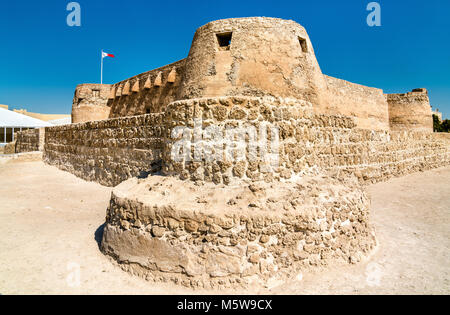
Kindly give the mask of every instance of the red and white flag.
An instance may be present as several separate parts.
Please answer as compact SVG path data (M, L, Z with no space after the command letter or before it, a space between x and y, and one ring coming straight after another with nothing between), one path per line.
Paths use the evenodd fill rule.
M102 56L101 61L101 84L103 84L103 63L104 63L103 59L106 57L109 57L114 58L116 57L112 54L107 53L102 50L101 53L101 58Z
M112 54L107 53L102 51L102 58L109 57L114 58L116 57Z

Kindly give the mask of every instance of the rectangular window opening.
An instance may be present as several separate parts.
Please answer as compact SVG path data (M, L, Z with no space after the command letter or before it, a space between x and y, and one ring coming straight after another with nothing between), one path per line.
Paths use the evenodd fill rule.
M100 97L100 90L93 90L93 96L96 97Z
M299 38L299 42L303 53L307 53L308 51L307 47L307 43L306 39L299 37L298 40Z
M232 37L232 32L227 32L229 33L225 33L217 34L217 41L218 39L219 48L222 50L229 50L230 48Z

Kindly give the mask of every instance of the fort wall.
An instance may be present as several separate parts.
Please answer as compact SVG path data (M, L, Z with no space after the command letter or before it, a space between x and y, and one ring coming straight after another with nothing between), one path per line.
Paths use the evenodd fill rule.
M2 154L6 154L11 155L9 154L14 154L15 152L16 141L12 141L14 142L7 143L4 147L3 145L3 150Z
M70 116L71 115L59 114L45 114L29 112L28 111L24 109L16 110L14 109L13 111L30 117L45 121L59 120L60 119L69 118Z
M74 125L46 128L45 160L50 164L56 165L85 179L97 181L105 185L113 186L130 177L154 170L155 165L161 168L162 174L195 181L229 184L246 179L253 181L286 181L319 168L342 175L348 173L354 174L363 182L375 182L421 170L448 165L450 161L449 140L439 135L422 131L405 131L391 132L383 130L377 131L358 128L354 118L343 116L315 114L310 103L293 99L238 97L222 97L171 102L164 113L114 119ZM185 130L172 139L176 127L186 128L188 135L193 135L196 118L202 118L202 127L213 125L222 130L234 127L232 137L248 126L253 126L258 133L264 128L276 127L279 131L278 167L269 166L266 158L250 150L253 138L246 136L247 145L244 153L232 147L231 154L240 154L240 159L230 159L224 158L208 161L208 156L200 156L200 160L195 159L195 144L191 138L184 139ZM174 146L181 148L183 158L178 160L173 159Z
M374 230L368 223L370 200L356 181L346 180L344 185L340 180L317 174L312 177L302 177L293 185L289 183L266 184L246 183L239 186L221 186L180 181L171 177L153 176L146 179L132 179L113 189L110 205L108 210L101 248L104 253L113 257L122 269L153 281L171 281L189 287L219 288L231 286L266 285L275 280L293 279L311 268L331 264L358 263L376 246Z
M293 99L255 98L233 98L179 101L169 105L164 121L170 122L175 126L193 126L196 118L202 117L204 124L222 127L231 126L237 130L237 134L241 134L239 127L253 126L259 131L263 127L275 127L279 132L279 167L270 167L262 156L258 155L251 161L250 143L254 142L251 137L247 137L248 145L243 159L237 160L228 160L224 159L220 162L207 162L204 155L201 163L188 161L176 162L169 156L174 141L181 139L167 139L163 157L163 173L169 175L177 175L181 178L227 184L239 178L251 180L280 181L295 179L297 175L307 173L316 167L339 173L354 173L361 181L375 182L421 170L447 165L450 161L449 143L433 134L421 131L388 132L383 130L377 131L359 128L352 117L329 115L318 115L313 113L311 104ZM189 160L194 160L194 147L192 146Z
M32 129L21 131L16 133L15 138L16 140L15 153L21 153L39 151L43 151L45 142L45 128L41 128L37 129Z
M107 186L114 186L131 177L143 175L148 173L161 162L162 134L163 130L160 128L161 118L159 114L152 114L133 117L121 118L46 128L44 161L61 169L72 173L86 180L95 181Z

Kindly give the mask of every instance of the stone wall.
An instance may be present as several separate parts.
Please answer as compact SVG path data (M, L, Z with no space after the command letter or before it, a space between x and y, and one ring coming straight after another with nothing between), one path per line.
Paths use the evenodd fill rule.
M146 179L131 179L114 188L107 215L101 248L104 253L114 258L124 270L154 281L172 281L185 286L215 288L234 286L263 285L294 278L312 268L339 263L358 263L376 246L374 230L369 223L369 200L357 181L349 179L343 182L319 173L311 177L306 176L298 179L295 183L259 184L242 183L238 186L231 186L185 182L170 177L152 176Z
M13 142L7 143L3 148L3 154L14 154L15 152L15 147L16 143L14 140Z
M133 117L122 118L46 128L44 161L50 165L54 165L63 170L68 171L86 180L95 181L108 186L114 186L131 177L143 175L147 172L157 171L159 167L162 141L161 117L158 113Z
M354 117L358 128L373 130L389 130L389 119L388 104L382 90L376 88L372 88L327 76L324 76L327 83L327 101L315 107L317 113L332 115L341 115Z
M440 134L418 131L372 132L364 130L356 130L349 135L351 141L337 145L331 145L329 149L323 145L317 165L331 171L338 176L348 172L354 174L363 182L373 182L384 181L395 176L403 176L412 173L450 165L450 137L444 137ZM338 153L333 156L333 152Z
M79 84L75 91L72 108L72 123L79 123L91 121L103 120L108 118L110 114L110 107L107 105L108 97L110 93L111 85L103 84Z
M146 72L115 84L111 88L109 96L108 105L111 109L110 118L122 117L161 112L168 104L176 99L176 93L182 77L184 69L185 60L179 61L151 71Z
M43 151L44 147L45 139L45 128L40 128L38 129L32 129L21 131L16 133L15 138L16 140L15 153L19 153L39 151Z
M416 89L411 92L404 94L387 94L387 100L389 104L389 121L391 130L415 130L433 132L433 125L432 112L428 96L428 93L426 89Z
M448 140L435 134L421 131L405 131L401 132L375 131L358 128L353 118L342 116L320 115L314 113L312 105L304 101L292 99L244 97L222 97L177 101L168 105L166 112L69 126L47 128L46 141L46 160L83 178L96 181L109 186L116 185L127 178L152 170L152 164L159 163L163 174L190 180L229 184L243 180L286 181L319 168L339 174L354 173L363 181L379 181L392 177L430 168L446 165L450 162L450 144ZM195 141L196 128L205 128L213 125L223 137L218 147L210 147L205 137ZM264 156L254 144L261 145L259 136L264 127L268 134L268 140L263 146L268 150ZM272 130L279 133L279 143L273 146L271 140ZM232 139L234 143L244 144L244 149L227 145L226 141ZM272 157L279 156L278 163L273 165ZM254 134L245 134L249 130L255 130ZM200 118L200 126L195 124Z
M300 148L296 148L294 134L294 128L301 128L302 132L316 123L321 123L314 117L311 104L301 100L266 97L262 98L252 97L224 97L220 98L208 98L180 101L175 102L169 105L166 111L164 120L167 124L167 134L172 135L171 139L166 139L163 158L163 174L198 181L203 181L229 184L234 181L245 179L270 181L289 178L294 174L302 171L310 166L300 157L305 152ZM215 133L211 142L207 140L208 135L203 134L203 140L196 141L193 136L197 128L203 129L209 126L213 126L211 131ZM279 149L275 148L277 144L271 142L270 138L279 132L280 141ZM174 128L185 127L185 131L179 133L174 137ZM279 154L278 166L272 166L272 160ZM261 137L261 133L267 133L267 142ZM176 160L173 156L174 152L181 153ZM196 126L196 120L201 123ZM296 125L290 123L295 120ZM242 145L242 149L235 147ZM288 157L291 152L292 156Z
M223 158L221 161L205 161L206 155L199 161L195 161L195 143L188 140L183 143L182 148L186 145L190 148L187 160L175 161L170 157L175 143L180 144L181 137L173 139L166 139L164 153L163 173L187 179L229 184L239 179L274 181L290 180L317 167L341 174L353 172L363 181L375 182L421 170L443 166L450 163L450 142L436 134L418 131L391 132L387 131L374 131L358 128L353 118L342 116L319 115L312 113L312 105L304 101L269 98L235 98L204 99L174 102L168 106L165 120L175 126L194 126L195 118L203 118L203 124L218 126L222 131L229 127L236 128L238 134L242 135L248 126L254 126L258 132L264 126L271 128L276 127L279 131L279 167L273 167L261 156L256 154L250 162L250 137L246 137L247 148L241 160Z
M312 103L317 114L342 115L355 118L356 127L369 130L409 130L430 130L431 112L427 109L428 99L421 91L411 93L385 96L382 90L368 87L323 75L315 55L313 45L304 27L294 21L261 17L251 17L213 21L197 29L187 58L160 68L146 72L117 83L112 86L81 85L77 87L72 115L73 123L161 112L169 104L175 101L192 99L236 96L245 97L272 97L293 98ZM100 90L101 97L91 97L94 90Z

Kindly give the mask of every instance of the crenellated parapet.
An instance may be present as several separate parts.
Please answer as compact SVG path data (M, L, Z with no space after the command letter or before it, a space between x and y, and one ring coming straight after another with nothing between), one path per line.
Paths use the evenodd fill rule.
M109 118L113 118L130 116L160 112L166 106L177 99L177 90L180 84L181 79L184 67L184 59L166 66L140 74L136 76L112 85L110 94L107 103L111 110Z

